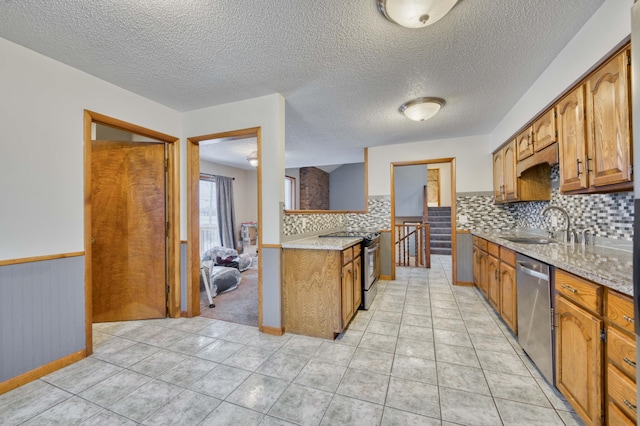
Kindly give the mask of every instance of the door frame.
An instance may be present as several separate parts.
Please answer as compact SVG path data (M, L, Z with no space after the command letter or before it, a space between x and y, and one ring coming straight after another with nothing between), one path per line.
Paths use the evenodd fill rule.
M180 234L179 217L180 203L179 188L180 176L179 159L180 139L175 137L85 109L84 114L84 236L85 258L85 319L86 341L86 356L91 355L93 351L92 330L93 319L92 310L92 271L91 186L92 123L100 124L154 139L165 144L168 156L167 169L167 218L168 227L167 254L167 284L168 288L167 303L167 316L174 318L180 317Z
M257 175L257 188L258 198L257 202L258 216L258 253L262 253L262 228L261 224L262 214L262 151L261 126L243 129L186 138L187 158L187 241L187 308L186 317L192 317L200 315L200 266L199 237L200 233L199 212L199 193L200 161L199 146L200 142L213 139L230 138L245 138L256 137L258 164L256 169ZM258 262L258 326L262 331L263 309L262 302L263 262Z
M451 167L451 228L452 250L452 285L456 285L457 279L456 230L456 178L455 157L444 158L424 160L393 162L390 165L391 221L391 279L395 281L396 273L396 249L395 251L396 236L394 231L395 219L395 167L419 165L425 165L443 163L450 163Z

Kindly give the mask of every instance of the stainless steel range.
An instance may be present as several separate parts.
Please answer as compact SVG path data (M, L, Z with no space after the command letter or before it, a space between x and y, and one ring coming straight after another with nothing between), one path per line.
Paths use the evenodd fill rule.
M360 309L368 310L377 293L377 284L380 274L380 266L379 262L380 256L380 233L367 231L340 231L329 234L321 235L319 237L360 237L363 239L361 243L362 247L363 258L361 275L363 280L362 285L363 293L362 302Z

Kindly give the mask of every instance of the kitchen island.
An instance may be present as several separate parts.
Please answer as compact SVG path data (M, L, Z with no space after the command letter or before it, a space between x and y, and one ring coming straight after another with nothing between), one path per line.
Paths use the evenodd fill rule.
M284 283L284 315L285 331L310 336L331 339L343 331L355 314L361 302L362 293L361 278L361 237L331 238L314 237L283 243Z

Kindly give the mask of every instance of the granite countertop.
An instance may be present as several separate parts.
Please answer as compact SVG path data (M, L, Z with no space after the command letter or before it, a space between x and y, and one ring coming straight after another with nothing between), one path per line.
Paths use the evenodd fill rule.
M525 255L549 264L600 284L627 295L633 296L633 264L631 251L599 246L584 246L580 244L566 244L561 242L546 244L528 244L511 242L501 237L523 235L521 232L497 231L471 231L472 234Z
M324 250L342 250L354 245L362 241L361 237L312 237L281 243L282 248L287 249L301 249Z

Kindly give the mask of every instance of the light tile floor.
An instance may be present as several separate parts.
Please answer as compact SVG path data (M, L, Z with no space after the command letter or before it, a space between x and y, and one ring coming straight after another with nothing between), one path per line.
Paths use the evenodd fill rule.
M433 256L432 269L399 268L396 281L380 281L378 295L370 311L359 311L346 332L333 341L288 334L278 337L259 333L256 328L203 318L154 320L94 325L95 354L88 358L0 396L0 425L65 425L168 425L287 425L292 424L315 425L582 425L565 400L542 379L508 330L475 288L450 286L451 257Z

